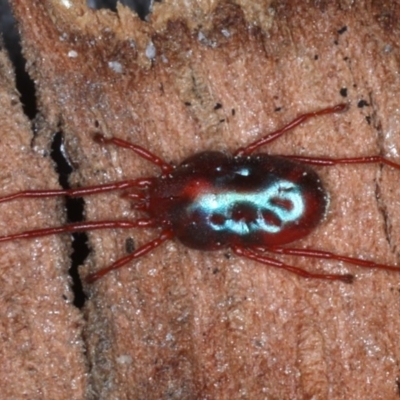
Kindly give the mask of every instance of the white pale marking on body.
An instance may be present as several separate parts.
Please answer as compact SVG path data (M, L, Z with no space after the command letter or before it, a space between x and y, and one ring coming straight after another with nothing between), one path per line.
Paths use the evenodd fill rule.
M256 192L243 192L239 193L230 191L219 193L207 193L199 196L189 209L190 212L203 212L208 216L210 224L214 230L219 231L226 230L236 234L244 236L248 234L252 231L261 231L271 233L276 233L282 230L282 226L269 223L263 216L263 212L269 212L275 215L282 223L282 225L296 221L303 215L305 208L304 200L299 186L287 180L279 180ZM256 218L250 222L244 219L236 220L232 219L232 210L236 206L241 204L249 204L256 212ZM216 223L211 220L216 215L222 217L220 222ZM291 206L286 208L278 203L281 202L289 202Z
M249 176L250 174L250 170L247 168L245 167L239 170L235 171L236 174L243 176Z

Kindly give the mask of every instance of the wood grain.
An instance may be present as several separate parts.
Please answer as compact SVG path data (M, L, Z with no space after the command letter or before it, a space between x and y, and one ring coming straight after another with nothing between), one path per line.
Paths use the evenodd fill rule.
M400 163L399 6L392 2L302 1L167 1L156 4L148 21L140 21L130 10L119 5L117 13L88 10L83 1L12 0L21 31L30 74L36 80L39 108L49 127L60 127L66 138L68 151L76 169L71 180L73 185L86 185L157 174L156 169L128 152L95 144L91 139L93 131L128 139L175 163L200 150L233 150L292 120L297 115L346 101L350 104L347 112L311 120L264 150L270 153L342 157L382 154ZM287 260L310 270L354 273L358 279L351 285L304 279L233 256L229 251L209 253L192 251L173 241L150 255L86 288L89 297L85 309L85 337L91 378L86 397L98 399L365 399L399 399L400 274L350 267L336 262L296 259ZM297 245L394 264L398 261L400 230L399 202L400 197L399 172L378 166L344 166L318 169L332 197L328 217L314 233ZM92 252L81 274L104 267L124 253L126 240L133 236L136 246L154 237L155 231L100 231L89 235ZM86 199L86 216L90 221L118 217L136 218L137 214L119 194L106 194Z

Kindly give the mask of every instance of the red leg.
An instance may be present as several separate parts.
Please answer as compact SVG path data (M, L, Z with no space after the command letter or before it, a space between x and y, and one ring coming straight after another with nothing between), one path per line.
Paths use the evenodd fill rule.
M173 236L173 232L168 230L161 233L159 237L144 245L132 253L119 259L111 265L96 272L88 275L85 279L87 283L92 283L99 279L111 271L118 269L124 266L134 259L141 257L148 253L166 241L171 239Z
M307 120L318 116L340 112L347 108L347 104L338 104L338 105L331 107L323 109L319 111L308 113L301 115L294 120L289 123L282 128L267 135L259 139L245 147L244 148L240 148L234 152L234 156L245 156L250 154L262 146L275 140L281 136L288 131L294 128L302 123Z
M74 197L78 197L86 195L90 195L108 192L109 191L121 190L135 187L138 188L145 188L149 186L153 183L153 179L149 178L139 179L129 180L107 184L73 189L49 190L28 190L19 192L6 196L0 197L0 203L22 198L33 198L65 196Z
M165 175L173 171L174 167L154 154L140 146L123 140L118 138L109 138L111 139L105 138L101 133L96 133L94 137L95 141L103 145L112 144L121 147L126 148L133 151L141 157L151 162L161 168L162 171Z
M311 157L307 157L292 155L287 156L282 156L289 158L293 160L312 165L323 166L331 166L341 164L362 164L379 163L387 165L390 167L400 170L400 165L380 156L370 156L350 158L337 158Z
M106 229L127 229L136 228L159 227L152 219L139 219L134 221L124 220L85 222L74 223L63 226L46 228L27 231L20 233L4 236L0 236L0 242L4 242L21 239L29 239L63 233L68 233L97 230Z
M275 253L282 254L314 258L323 259L327 259L341 261L354 265L365 268L370 268L387 270L392 271L400 272L400 267L392 266L384 264L379 264L371 261L350 257L339 255L329 252L321 251L310 249L303 249L280 247L269 247L265 249L260 248L256 250L264 250Z
M302 269L284 263L278 260L260 254L251 249L244 248L236 246L232 248L233 252L238 255L261 263L267 265L274 267L280 268L305 278L312 278L344 282L345 283L352 283L354 278L351 274L324 274L312 273Z

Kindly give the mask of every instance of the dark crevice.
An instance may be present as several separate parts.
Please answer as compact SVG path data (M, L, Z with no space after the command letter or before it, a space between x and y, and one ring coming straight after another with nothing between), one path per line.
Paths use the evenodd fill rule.
M392 239L392 226L390 217L387 205L384 197L381 190L382 180L382 172L383 166L380 164L379 175L375 180L375 197L377 204L378 210L382 217L383 225L384 232L386 240L392 252L392 253L396 253L396 245ZM383 150L384 142L384 138L382 126L381 122L378 118L377 114L374 100L371 93L369 93L369 103L365 102L368 106L371 105L372 109L370 120L377 134L377 143L380 149L381 149L380 154L382 154Z
M24 112L31 121L35 117L37 110L34 83L26 71L26 62L22 54L22 50L18 31L16 26L16 22L12 14L8 2L4 0L0 0L0 37L2 36L5 48L14 67L16 78L16 87L20 94L20 100L23 106Z
M16 27L16 23L12 15L8 2L4 0L0 0L0 32L3 38L4 46L8 53L10 59L14 66L16 78L16 87L20 94L20 98L24 112L30 120L34 119L38 111L36 101L35 87L33 82L25 69L26 62L23 56L18 31ZM73 279L74 305L78 307L82 307L85 300L81 282L78 273L78 266L83 263L89 252L87 244L87 235L83 233L73 234L73 252L71 256L71 264L70 273ZM63 150L62 135L58 132L54 137L52 148L52 157L56 165L56 170L59 175L59 179L60 185L64 188L68 188L68 177L72 170ZM84 203L83 199L70 199L66 198L67 218L68 222L77 222L83 220L83 215Z
M383 227L385 235L386 240L390 247L393 253L394 251L395 253L395 247L391 239L391 225L388 210L383 198L382 197L381 187L380 183L380 179L375 181L375 198L377 202L377 204L378 210L382 217L383 223Z
M34 120L38 112L36 101L35 87L33 82L25 69L26 62L23 56L18 31L7 0L0 0L0 32L3 37L4 45L15 68L16 80L16 85L21 97L21 101L25 113L30 120ZM84 305L85 299L81 281L78 272L79 265L83 264L89 252L87 241L87 235L84 233L75 233L73 237L70 274L73 281L74 305L80 308ZM59 175L59 182L62 188L66 189L70 187L68 179L72 169L64 150L62 134L59 132L54 135L51 155L56 165L56 171ZM67 219L68 223L84 221L84 200L81 198L66 198ZM137 13L141 19L145 19L148 14L149 14L152 2L151 0L121 0L121 3L129 7ZM87 0L88 6L95 9L106 8L116 11L117 0ZM128 252L134 250L134 244L131 240L126 242Z
M125 5L137 13L139 17L143 20L145 20L150 11L151 4L151 0L119 0L121 4ZM116 13L117 7L117 0L87 0L87 5L91 8L96 9L100 9L105 8L110 10Z
M74 294L74 305L79 308L83 307L85 300L85 296L78 270L79 265L83 264L89 253L89 248L87 243L88 238L86 233L73 233L72 251L71 258L71 265L69 272L73 281L72 289ZM65 154L62 134L59 132L54 135L52 146L51 156L56 165L56 171L59 175L59 182L63 189L69 189L70 187L68 178L73 169L72 168ZM84 198L70 198L66 197L67 223L84 221Z

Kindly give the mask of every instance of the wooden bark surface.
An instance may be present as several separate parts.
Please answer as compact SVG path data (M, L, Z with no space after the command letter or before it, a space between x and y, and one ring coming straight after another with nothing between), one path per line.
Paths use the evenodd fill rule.
M83 1L15 0L11 1L20 26L30 74L36 81L40 111L50 129L60 127L65 135L69 154L76 168L71 184L82 186L158 174L155 168L127 151L94 144L91 138L94 130L135 142L175 164L200 150L234 150L293 119L296 115L346 101L350 109L344 113L311 120L264 150L270 153L341 157L382 154L400 163L399 7L396 3L367 1L345 2L263 1L166 1L156 5L148 21L141 21L128 9L119 6L117 13L89 10ZM87 357L91 370L87 397L98 399L365 399L399 399L400 274L350 267L337 262L286 258L289 263L311 270L355 274L357 278L353 285L305 279L233 256L230 251L209 253L190 250L173 240L142 259L86 288L89 298L85 308ZM399 172L378 165L318 168L331 196L331 207L325 221L307 238L295 244L393 264L399 261L400 216L398 212L400 201ZM81 274L101 268L125 254L126 240L133 237L136 247L154 237L155 231L112 231L89 234L92 252ZM86 217L91 220L138 216L118 193L87 197ZM54 268L47 278L61 279Z
M1 243L0 251L0 398L5 399L80 399L84 397L87 383L86 374L87 370L82 337L83 318L71 302L73 298L67 273L69 266L69 241L57 236L38 240ZM1 150L0 165L0 185L2 194L35 187L47 187L58 188L57 179L46 149L38 152L28 119L24 116L15 86L13 69L0 43L0 146ZM0 204L0 217L1 235L11 234L31 227L48 226L63 223L63 201L42 199L30 202L22 201Z

